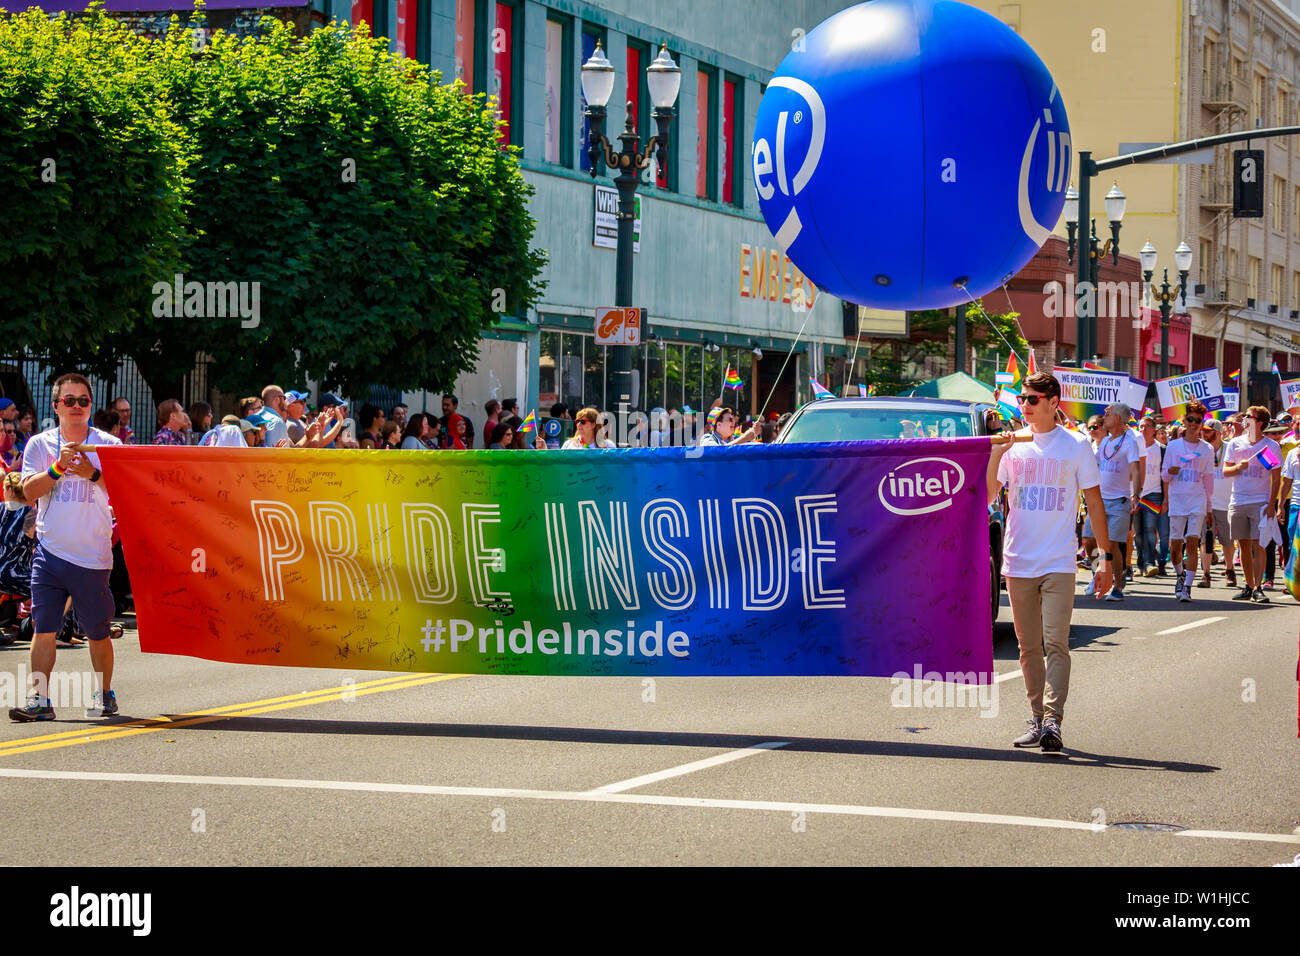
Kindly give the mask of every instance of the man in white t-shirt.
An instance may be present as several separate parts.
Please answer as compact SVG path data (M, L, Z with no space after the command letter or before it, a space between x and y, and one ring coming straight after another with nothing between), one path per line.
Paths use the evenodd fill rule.
M1226 440L1233 432L1227 422L1208 420L1204 424L1204 439L1210 444L1215 456L1214 483L1210 506L1210 524L1223 549L1227 583L1231 587L1238 587L1234 564L1235 548L1228 523L1227 512L1234 480L1223 476L1224 457L1226 453ZM1211 549L1203 547L1201 555L1202 578L1197 587L1211 588L1210 569L1213 558Z
M1231 599L1269 603L1260 583L1265 562L1265 550L1258 544L1265 520L1274 519L1281 478L1282 457L1279 444L1262 433L1272 418L1269 410L1262 406L1252 406L1247 411L1245 421L1246 433L1227 444L1223 474L1234 479L1228 512L1231 535L1238 545L1245 581L1243 589Z
M1195 578L1204 519L1209 510L1214 487L1214 451L1199 435L1208 410L1199 401L1192 401L1187 407L1184 416L1185 431L1183 437L1171 440L1166 448L1162 472L1164 499L1168 504L1171 528L1170 550L1176 576L1174 597L1181 602L1190 602L1190 591ZM1183 564L1184 548L1186 553L1186 570Z
M1114 590L1105 597L1107 601L1123 601L1123 576L1126 565L1125 547L1133 514L1138 509L1146 457L1137 436L1126 427L1131 412L1127 405L1120 403L1107 407L1104 417L1105 433L1098 439L1095 448L1095 458L1100 474L1100 492L1105 511L1090 509L1083 531L1083 537L1101 538L1095 532L1099 523L1107 523L1114 576Z
M1144 457L1143 480L1140 495L1140 505L1136 513L1136 527L1135 546L1137 553L1137 564L1142 575L1148 577L1166 574L1165 557L1169 548L1168 509L1161 472L1165 447L1156 441L1158 423L1153 415L1145 415L1140 428Z
M24 707L9 710L10 719L21 722L53 720L56 716L47 694L50 674L56 660L56 634L60 629L69 597L80 628L89 640L91 664L103 683L86 715L93 718L117 715L118 707L111 686L113 666L112 621L116 608L109 584L113 563L111 538L112 518L107 495L102 485L97 454L75 451L75 444L121 444L115 437L90 426L92 395L88 379L75 373L61 376L53 385L53 402L59 425L33 436L25 447L22 470L24 495L29 502L39 500L31 577L33 633L31 663L34 687Z
M993 446L987 477L990 505L1006 485L1008 513L1002 568L1006 580L1020 652L1020 662L1032 714L1027 732L1012 743L1017 747L1041 746L1044 752L1059 752L1062 745L1060 725L1069 688L1070 660L1068 639L1075 591L1075 527L1080 492L1094 514L1104 514L1097 462L1088 443L1055 423L1061 385L1049 372L1039 372L1025 378L1019 399L1022 417L1028 423L1031 440ZM1105 521L1097 521L1096 534L1104 556L1098 578L1098 596L1111 586L1111 573L1106 563L1114 553Z

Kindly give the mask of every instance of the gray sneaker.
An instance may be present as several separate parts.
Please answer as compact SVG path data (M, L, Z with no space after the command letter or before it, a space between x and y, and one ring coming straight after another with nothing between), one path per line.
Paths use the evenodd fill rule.
M1028 730L1024 734L1013 741L1013 747L1021 748L1038 747L1042 731L1042 718L1035 717L1027 720Z
M1062 747L1062 741L1059 723L1055 718L1047 718L1043 721L1040 739L1040 745L1044 753L1055 753L1060 751Z

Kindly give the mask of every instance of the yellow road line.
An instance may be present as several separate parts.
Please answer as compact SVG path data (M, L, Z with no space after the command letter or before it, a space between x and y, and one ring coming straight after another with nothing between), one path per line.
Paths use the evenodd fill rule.
M0 747L0 757L79 745L189 727L232 718L251 716L304 706L395 690L405 689L467 676L458 673L407 678L402 682L394 682L358 689L354 686L342 687L323 696L319 694L285 702L263 702L266 706L243 705L243 709L231 710L218 714L199 712L204 715L173 720L165 719L145 725L121 725L103 730L93 735L81 734L71 738L63 734L32 738L30 743L19 741Z
M357 689L410 680L418 674L406 673L356 684L344 684L329 688L231 705L200 711L189 712L188 716L202 716L292 700L303 701L322 696L335 694L348 689ZM14 740L0 741L0 753L10 747L31 743L50 741L62 738L83 738L135 726L151 726L171 721L167 716L153 719L142 719L123 723L78 730L59 732Z

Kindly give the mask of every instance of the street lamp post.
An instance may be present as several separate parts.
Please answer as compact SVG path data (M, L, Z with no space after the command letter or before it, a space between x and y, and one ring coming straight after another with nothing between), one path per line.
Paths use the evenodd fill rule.
M1159 303L1161 315L1161 349L1160 378L1167 378L1169 374L1169 353L1168 332L1173 299L1176 297L1181 298L1186 308L1185 289L1192 258L1192 251L1184 239L1174 252L1175 265L1179 275L1178 287L1174 288L1170 286L1167 267L1164 271L1163 279L1158 292L1152 289L1152 293ZM1150 290L1158 254L1149 238L1139 254L1145 282Z
M592 179L596 177L601 163L618 172L614 179L619 195L616 271L615 307L633 306L633 256L636 191L640 171L650 165L652 152L662 166L666 161L670 127L681 81L680 69L668 53L665 45L645 72L657 131L641 151L631 102L627 103L625 128L617 138L622 144L619 152L612 151L609 139L603 133L606 116L606 105L613 91L615 72L598 43L593 55L583 66L581 79L590 131L588 151ZM621 416L626 416L632 393L632 345L610 345L613 392Z
M1089 151L1080 151L1080 185L1077 193L1073 186L1067 190L1064 212L1068 238L1068 263L1077 267L1076 282L1076 322L1079 366L1097 355L1097 290L1101 259L1110 254L1114 264L1118 265L1119 251L1119 235L1126 206L1126 198L1116 182L1105 196L1105 207L1112 235L1103 246L1096 233L1096 222L1090 215L1091 178L1098 173ZM1076 241L1076 230L1084 223L1079 219L1081 212L1087 222L1085 237L1081 228ZM1087 254L1082 249L1086 238Z

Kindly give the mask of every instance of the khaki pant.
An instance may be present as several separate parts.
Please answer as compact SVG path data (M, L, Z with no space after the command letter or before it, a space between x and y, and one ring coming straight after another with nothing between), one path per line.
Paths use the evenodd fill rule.
M1072 573L1053 573L1034 578L1005 578L1020 650L1020 664L1033 716L1063 720L1063 711L1069 688L1070 662L1068 642L1071 617L1075 594L1076 575Z

